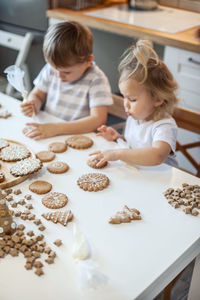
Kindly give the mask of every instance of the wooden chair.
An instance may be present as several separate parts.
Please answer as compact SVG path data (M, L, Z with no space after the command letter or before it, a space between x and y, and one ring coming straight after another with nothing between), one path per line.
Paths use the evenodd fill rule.
M125 127L125 123L127 116L124 109L123 98L121 96L114 94L112 95L113 101L113 105L109 106L108 109L108 113L111 115L113 115L120 118L121 119L125 121L121 121L112 125L112 127L116 129L116 130L120 129L124 129Z

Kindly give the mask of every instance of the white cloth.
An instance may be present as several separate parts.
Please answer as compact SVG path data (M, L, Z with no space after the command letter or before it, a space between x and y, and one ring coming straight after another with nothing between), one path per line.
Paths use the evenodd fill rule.
M176 167L178 166L177 162L175 158L176 143L177 135L177 126L175 120L172 118L168 118L160 120L155 122L151 120L143 123L140 123L136 120L129 116L126 123L125 134L124 134L127 144L129 148L140 148L151 147L155 141L161 141L165 142L169 144L171 148L171 152L166 161L164 162L170 165Z
M79 119L90 115L90 108L98 106L105 106L112 105L113 101L112 98L111 89L107 78L103 72L94 64L77 80L73 82L62 82L60 78L56 75L56 70L52 68L49 64L46 64L40 72L36 79L34 81L34 85L47 94L45 109L48 113L67 121Z

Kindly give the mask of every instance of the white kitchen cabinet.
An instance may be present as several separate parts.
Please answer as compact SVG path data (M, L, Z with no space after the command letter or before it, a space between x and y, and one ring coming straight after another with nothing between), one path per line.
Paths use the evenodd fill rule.
M200 111L200 54L193 52L173 47L167 46L166 45L164 53L164 61L172 73L175 79L179 83L179 88L178 95L180 99L180 105L193 110ZM194 142L200 140L200 135L190 133L180 129L178 133L178 138L183 144L189 141ZM193 167L182 155L178 153L178 159L180 166L185 168L192 172L195 171ZM200 148L194 148L189 151L198 161L200 156Z

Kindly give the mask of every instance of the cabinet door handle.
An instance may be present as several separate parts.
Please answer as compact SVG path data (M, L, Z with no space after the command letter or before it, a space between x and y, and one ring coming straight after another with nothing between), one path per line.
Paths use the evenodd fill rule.
M200 61L196 60L191 57L190 58L189 56L188 61L193 63L196 64L200 65Z

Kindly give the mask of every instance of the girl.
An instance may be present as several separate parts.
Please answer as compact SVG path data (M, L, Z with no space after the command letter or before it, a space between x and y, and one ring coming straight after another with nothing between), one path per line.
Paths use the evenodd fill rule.
M172 115L174 107L178 101L175 92L177 88L177 84L174 80L172 75L165 64L159 59L150 42L146 40L139 40L136 44L125 51L124 56L119 66L120 77L119 84L120 91L124 98L124 106L128 117L126 124L124 137L120 135L117 131L110 127L102 126L98 129L99 133L97 135L101 136L110 141L117 141L117 139L122 138L127 142L127 149L114 149L102 151L98 151L90 154L96 156L91 160L99 160L97 166L101 167L106 161L113 161L118 160L143 166L153 166L158 165L164 162L173 166L177 166L175 158L175 152L177 133L177 127Z

